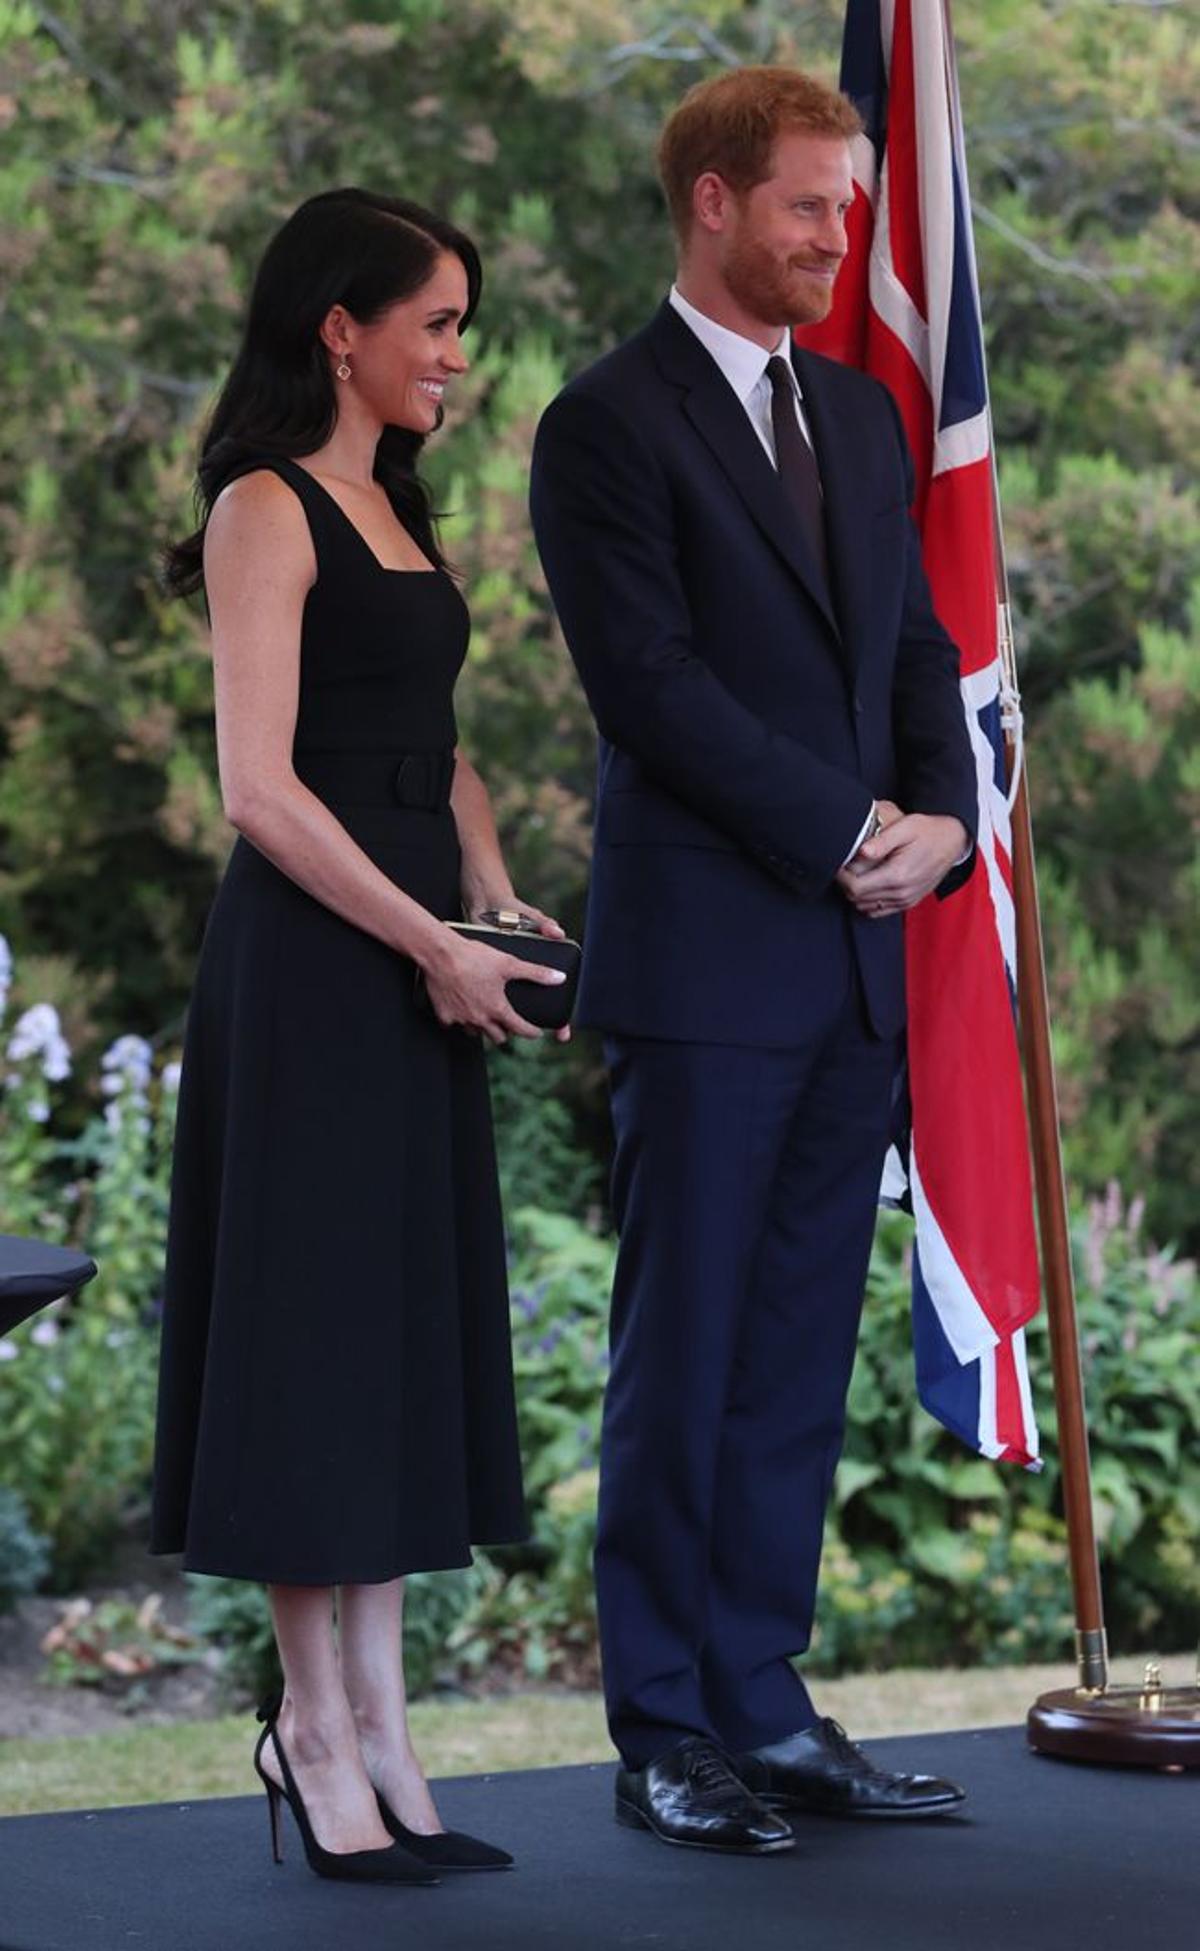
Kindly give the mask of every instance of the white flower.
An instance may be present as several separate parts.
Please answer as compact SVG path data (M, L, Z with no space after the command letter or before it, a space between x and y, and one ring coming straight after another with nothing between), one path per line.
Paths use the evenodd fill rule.
M11 981L13 966L12 954L7 939L0 933L0 1017L4 1013Z
M51 1346L59 1339L60 1331L53 1320L45 1320L39 1322L31 1331L30 1340L40 1346Z
M162 1087L170 1093L177 1093L180 1087L181 1071L182 1067L180 1061L172 1061L164 1065L161 1075Z
M43 1098L31 1099L26 1107L29 1118L33 1121L39 1123L44 1123L48 1121L50 1114L50 1107L48 1101Z
M38 1003L25 1010L15 1025L8 1049L10 1059L17 1061L40 1053L46 1043L60 1034L60 1023L57 1011L50 1003Z
M61 1082L69 1075L71 1069L69 1048L63 1035L57 1010L50 1003L38 1003L26 1010L18 1020L8 1044L9 1061L19 1062L40 1056L42 1073L46 1081Z
M10 1362L18 1358L19 1349L16 1343L9 1339L0 1339L0 1362Z
M108 1094L127 1089L144 1089L150 1080L152 1067L152 1052L150 1044L144 1039L135 1035L123 1035L115 1040L101 1060L101 1067L104 1077L102 1087Z

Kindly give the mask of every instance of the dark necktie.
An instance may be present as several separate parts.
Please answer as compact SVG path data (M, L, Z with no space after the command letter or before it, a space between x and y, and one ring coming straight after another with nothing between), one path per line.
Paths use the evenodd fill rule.
M772 389L771 412L778 473L813 553L827 591L829 587L829 570L823 499L815 456L800 427L797 415L795 389L788 363L781 355L769 359L766 370Z

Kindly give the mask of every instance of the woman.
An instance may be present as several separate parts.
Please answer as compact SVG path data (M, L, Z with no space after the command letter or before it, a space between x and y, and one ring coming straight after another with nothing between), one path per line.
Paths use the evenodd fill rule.
M407 1733L401 1647L403 1573L469 1563L471 1546L524 1536L500 1215L481 1042L538 1034L507 1002L507 979L561 980L455 934L445 920L516 902L482 781L455 745L452 689L468 645L467 609L439 551L414 459L442 418L445 389L468 369L460 339L477 305L482 275L474 245L452 226L409 202L344 189L305 202L270 243L255 283L243 345L212 419L198 471L202 527L168 556L173 590L204 589L212 623L220 777L226 813L240 834L208 924L188 1020L172 1186L151 1549L182 1552L188 1569L265 1581L286 1685L254 1755L268 1794L277 1861L280 1797L289 1800L315 1870L356 1880L431 1881L436 1868L501 1867L506 1853L443 1831ZM413 994L419 968L432 1010Z

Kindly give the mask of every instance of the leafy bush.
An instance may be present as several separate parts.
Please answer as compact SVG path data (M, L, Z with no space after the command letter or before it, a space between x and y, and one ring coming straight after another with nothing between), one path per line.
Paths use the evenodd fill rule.
M70 1056L56 1011L49 1004L32 1004L6 1035L7 1068L0 1104L0 1164L4 1171L3 1229L81 1245L99 1259L100 1276L69 1303L56 1303L0 1341L0 1485L20 1492L32 1523L52 1547L49 1581L55 1590L68 1591L103 1567L120 1532L146 1499L152 1454L157 1359L156 1304L161 1276L177 1067L169 1064L156 1075L150 1047L139 1038L119 1038L101 1060L100 1093L108 1102L76 1142L57 1139L51 1126L56 1093L70 1071ZM0 1022L4 1012L6 983L0 983ZM5 943L2 974L12 972Z
M598 1235L568 1216L524 1208L512 1217L510 1280L515 1375L527 1495L536 1515L551 1487L593 1466L598 1456L600 1407L607 1368L607 1315L616 1245L610 1237Z
M597 1470L592 1467L549 1487L535 1514L532 1545L506 1577L500 1566L510 1554L492 1554L490 1576L485 1575L478 1599L452 1636L448 1650L461 1671L476 1674L495 1664L533 1680L554 1679L580 1685L598 1685L599 1665L592 1558L596 1523Z
M16 1600L35 1590L45 1574L50 1560L49 1543L32 1529L24 1501L12 1488L0 1487L0 1613L10 1611Z
M595 1158L580 1144L563 1092L563 1047L543 1040L513 1044L495 1053L489 1067L501 1191L505 1213L517 1214L526 1207L548 1213L582 1214L599 1199L601 1174Z
M189 1622L196 1633L222 1650L224 1675L235 1692L259 1702L279 1689L281 1677L266 1591L262 1586L245 1580L189 1573Z
M814 1661L857 1664L878 1658L879 1625L856 1597L897 1569L914 1574L913 1592L886 1586L888 1603L899 1607L886 1657L990 1664L1061 1655L1070 1637L1070 1595L1045 1314L1027 1331L1036 1401L1045 1423L1042 1474L1019 1473L972 1458L919 1409L911 1379L908 1221L888 1214L881 1221L873 1255L863 1335L850 1398L846 1447L837 1481ZM1200 1536L1200 1460L1193 1441L1200 1408L1194 1353L1200 1328L1200 1290L1195 1267L1145 1245L1139 1205L1126 1210L1115 1187L1075 1218L1073 1239L1082 1352L1090 1423L1094 1495L1110 1637L1114 1645L1185 1644L1194 1636L1197 1595L1196 1541Z

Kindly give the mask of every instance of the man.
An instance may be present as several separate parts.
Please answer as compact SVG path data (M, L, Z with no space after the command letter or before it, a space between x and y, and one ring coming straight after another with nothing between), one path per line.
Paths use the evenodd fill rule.
M952 1784L877 1770L834 1722L820 1719L791 1663L811 1633L823 1517L841 1441L904 1013L902 912L971 871L976 780L958 690L958 655L933 614L910 518L912 468L891 396L874 380L792 347L791 327L825 317L846 243L855 112L845 99L793 70L748 67L693 88L665 126L658 162L678 241L678 282L649 326L567 386L541 420L533 459L532 514L548 582L599 729L599 785L580 1018L605 1032L616 1141L613 1193L620 1238L602 1449L596 1572L608 1716L618 1752L617 1817L675 1843L764 1853L792 1846L787 1810L863 1814L938 1813L962 1799Z

